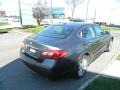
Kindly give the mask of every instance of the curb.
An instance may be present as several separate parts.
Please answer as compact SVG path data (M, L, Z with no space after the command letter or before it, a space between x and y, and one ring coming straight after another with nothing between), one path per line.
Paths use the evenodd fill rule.
M4 34L9 32L7 31L3 31L5 32L0 32L0 34Z
M21 30L22 31L17 30L19 31L15 30L10 31L13 32L14 32L27 35L33 35L33 33L30 33L24 32Z
M101 73L104 73L107 68L109 68L109 66L111 66L114 61L115 59L116 61L116 58L119 54L120 52L116 53L118 54L115 54L111 61Z
M79 88L77 89L79 90L83 90L91 83L97 78L101 75L99 74L96 75L92 78L90 79Z
M94 76L94 77L90 79L79 88L78 90L83 90L90 84L97 78L102 75L103 75L103 74L105 70L105 69L107 69L114 61L116 57L120 52L118 52L118 53L114 55L111 59L112 59L110 63L104 68L104 70L103 70L98 74Z

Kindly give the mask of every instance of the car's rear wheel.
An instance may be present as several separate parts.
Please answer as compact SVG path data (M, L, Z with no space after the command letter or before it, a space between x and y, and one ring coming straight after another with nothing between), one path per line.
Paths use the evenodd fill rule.
M78 66L76 70L73 74L76 79L79 79L85 75L88 65L88 63L89 57L87 56L83 56L79 63L78 62Z
M107 49L106 51L109 52L112 50L113 40L110 40L108 44Z

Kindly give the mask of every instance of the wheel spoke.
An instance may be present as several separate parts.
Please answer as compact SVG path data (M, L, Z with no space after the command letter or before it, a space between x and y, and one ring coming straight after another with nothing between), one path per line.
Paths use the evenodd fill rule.
M79 76L83 76L87 68L87 59L83 59L79 64L79 73L78 71Z
M110 41L109 48L110 51L112 48L112 41Z

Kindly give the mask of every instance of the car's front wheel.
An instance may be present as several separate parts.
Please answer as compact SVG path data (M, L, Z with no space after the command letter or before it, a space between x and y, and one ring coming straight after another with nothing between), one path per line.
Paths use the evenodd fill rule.
M76 70L73 74L76 79L79 79L85 75L88 65L88 63L89 57L87 56L83 56L79 63L78 62L78 66Z
M107 49L106 51L109 52L112 50L113 40L110 40L108 44Z

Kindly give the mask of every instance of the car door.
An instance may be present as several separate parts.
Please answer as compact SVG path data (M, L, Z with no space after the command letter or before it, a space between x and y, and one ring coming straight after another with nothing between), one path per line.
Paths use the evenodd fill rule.
M98 45L99 43L99 48L98 49L99 53L103 52L105 47L106 47L107 39L106 41L106 36L104 32L104 30L103 30L97 25L93 25L94 30L96 38L100 39L99 40Z
M94 30L92 26L90 25L87 26L82 30L80 34L81 34L83 40L84 40L86 48L87 48L87 53L88 51L91 55L91 58L93 61L94 57L95 59L98 54L99 53L98 50L100 46L99 44L100 42L100 38L96 37L95 31Z

